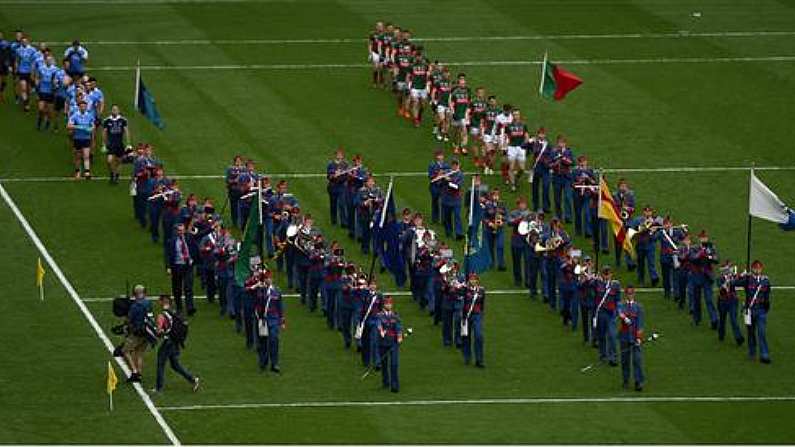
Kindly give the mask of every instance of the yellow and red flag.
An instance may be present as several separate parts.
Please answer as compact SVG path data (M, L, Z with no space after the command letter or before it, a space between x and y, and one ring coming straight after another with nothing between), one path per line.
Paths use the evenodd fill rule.
M598 217L607 220L611 225L616 240L631 257L635 259L635 252L634 247L620 216L620 210L618 206L615 202L607 184L604 178L600 176Z

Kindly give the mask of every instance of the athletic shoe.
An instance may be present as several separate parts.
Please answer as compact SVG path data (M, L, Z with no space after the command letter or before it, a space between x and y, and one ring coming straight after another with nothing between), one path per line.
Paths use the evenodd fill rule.
M199 390L200 386L200 378L198 377L194 377L194 381L193 388L192 387L193 392L197 392Z

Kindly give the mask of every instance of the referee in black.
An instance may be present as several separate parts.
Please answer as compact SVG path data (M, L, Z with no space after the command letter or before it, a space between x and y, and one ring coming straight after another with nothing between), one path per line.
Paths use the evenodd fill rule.
M102 125L103 129L103 139L104 143L103 152L107 152L107 162L110 173L109 180L111 184L117 184L119 180L119 167L125 151L125 146L129 147L130 143L130 139L127 119L120 114L119 106L114 104L111 109L111 114L105 118Z

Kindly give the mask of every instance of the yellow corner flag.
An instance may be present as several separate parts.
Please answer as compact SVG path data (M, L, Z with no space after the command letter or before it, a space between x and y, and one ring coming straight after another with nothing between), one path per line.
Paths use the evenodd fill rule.
M45 271L40 258L39 257L37 261L36 276L36 284L39 289L40 293L40 298L43 302L44 298L44 279Z
M108 361L107 368L108 366L107 377L107 392L109 396L109 406L111 411L113 411L113 393L116 388L118 381L115 371L112 365L111 361Z

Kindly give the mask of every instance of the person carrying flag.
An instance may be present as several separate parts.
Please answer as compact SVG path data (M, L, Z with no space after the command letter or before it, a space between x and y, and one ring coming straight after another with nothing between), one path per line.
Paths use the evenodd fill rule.
M601 277L594 282L594 297L595 308L592 324L595 330L595 338L598 344L600 361L607 361L610 366L617 366L616 357L616 311L621 299L621 286L619 281L613 279L611 266L602 266Z
M746 294L744 310L746 315L745 319L748 335L748 349L749 359L755 360L757 355L757 344L759 349L759 361L764 364L771 363L766 335L767 317L770 311L771 285L769 277L763 274L764 264L756 259L751 265L751 273L746 275L744 283Z
M279 355L279 331L287 328L281 291L272 283L272 273L262 268L255 271L246 282L245 287L254 297L254 315L256 323L258 362L260 371L264 372L270 362L270 370L275 373L280 374Z

